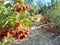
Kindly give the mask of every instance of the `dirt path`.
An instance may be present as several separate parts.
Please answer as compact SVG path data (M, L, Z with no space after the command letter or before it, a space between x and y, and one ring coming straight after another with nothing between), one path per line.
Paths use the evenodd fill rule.
M36 28L39 27L40 23L38 22L39 23L35 23L31 25L30 30L30 34L29 35L25 40L21 41L17 40L15 41L11 44L9 45L60 45L60 34L53 33L53 32L40 29Z

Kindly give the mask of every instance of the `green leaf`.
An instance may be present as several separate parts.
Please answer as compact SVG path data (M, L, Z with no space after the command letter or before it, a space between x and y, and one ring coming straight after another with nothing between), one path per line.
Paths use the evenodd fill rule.
M14 20L10 20L7 25L9 26L7 27L14 27L16 23L15 22Z
M2 27L2 26L6 21L6 16L2 13L0 13L0 27Z
M23 24L28 27L29 27L29 26L32 22L30 20L26 19L24 21L23 19Z
M0 21L4 20L5 18L6 20L6 16L4 14L0 13Z
M10 7L7 8L7 12L8 14L6 15L10 16L14 13L13 12Z
M12 6L10 5L12 4L9 3L5 4L6 9L7 8Z
M24 18L25 11L21 11L18 18L20 20Z

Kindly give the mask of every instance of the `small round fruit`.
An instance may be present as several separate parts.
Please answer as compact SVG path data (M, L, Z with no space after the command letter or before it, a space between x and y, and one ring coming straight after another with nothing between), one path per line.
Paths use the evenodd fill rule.
M26 8L27 7L23 6L23 9L26 10Z
M20 10L23 10L23 7L21 5Z
M8 32L4 34L6 35L4 36L8 37L10 33Z
M22 39L26 37L24 35L19 35L21 36L18 38Z
M19 8L18 10L17 8L17 12L20 12Z
M16 32L14 31L9 32L14 36L12 37L16 37Z
M26 29L27 32L29 32L29 29Z
M23 6L24 11L25 10L28 10L28 6Z
M23 34L26 38L28 35L24 34Z
M30 33L26 31L25 34L28 35Z
M25 30L23 30L23 33L25 33Z
M11 31L11 34L15 34L15 31Z
M26 10L28 10L28 6L24 6L26 7Z
M19 34L22 34L23 32L24 31L19 31Z
M17 39L18 39L18 35L20 35L16 32L15 36L13 36Z

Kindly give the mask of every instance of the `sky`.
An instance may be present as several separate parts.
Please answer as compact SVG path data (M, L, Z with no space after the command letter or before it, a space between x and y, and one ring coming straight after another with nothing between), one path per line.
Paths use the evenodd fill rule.
M43 4L44 5L48 6L48 3L51 3L51 0L41 0L41 1ZM37 4L38 0L35 0L33 1L36 6Z
M36 6L38 1L37 0L33 0L33 1Z
M41 1L43 4L44 5L48 6L48 4L49 2L51 6L51 0L41 0ZM33 0L33 2L36 6L38 1L38 0ZM28 0L27 0L28 2L30 1ZM13 0L9 0L11 1Z

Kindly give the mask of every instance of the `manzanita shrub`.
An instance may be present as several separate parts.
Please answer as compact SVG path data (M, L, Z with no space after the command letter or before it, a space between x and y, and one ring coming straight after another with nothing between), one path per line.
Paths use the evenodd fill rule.
M28 28L31 23L31 21L27 18L29 17L28 12L28 7L24 1L22 0L16 0L12 1L12 3L8 1L4 0L0 0L0 45L5 45L9 42L10 42L15 39L20 39L21 40L27 37L29 33L29 28Z

